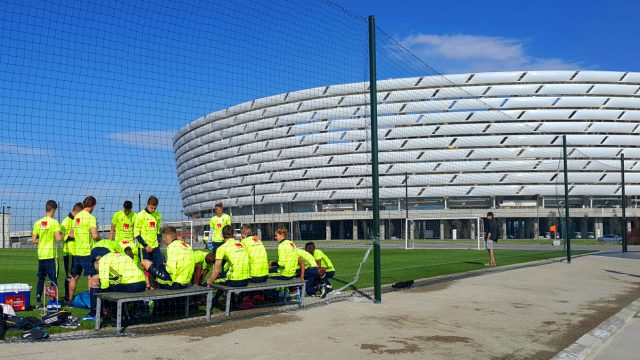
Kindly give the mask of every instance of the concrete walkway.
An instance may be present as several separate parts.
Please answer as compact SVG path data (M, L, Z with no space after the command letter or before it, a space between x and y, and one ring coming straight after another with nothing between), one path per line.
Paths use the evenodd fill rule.
M79 340L75 341L0 345L0 358L49 357L71 359L124 359L129 358L162 359L237 359L242 358L263 359L309 357L336 359L392 358L407 359L548 359L625 306L640 297L640 260L601 256L587 256L574 259L572 264L558 263L489 274L432 286L385 294L381 305L348 301L298 312L241 320L230 320L219 325L182 330L175 333L153 336Z
M614 335L601 349L588 358L592 360L609 360L613 359L620 360L635 360L639 358L640 345L638 342L638 337L640 333L640 319L637 314L634 318L625 325L617 332Z

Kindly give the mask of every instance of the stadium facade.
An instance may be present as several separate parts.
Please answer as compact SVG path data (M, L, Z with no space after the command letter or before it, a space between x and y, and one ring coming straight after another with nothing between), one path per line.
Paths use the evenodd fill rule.
M588 237L621 232L624 225L620 222L621 184L619 155L625 154L628 229L637 225L637 197L640 193L640 73L596 71L516 71L391 79L378 82L379 148L383 238L403 238L405 218L422 220L421 230L411 221L409 236L420 238L450 238L454 229L458 238L473 238L477 233L475 218L491 209L502 222L503 237L530 238L542 237L563 213L562 134L568 137L569 200L572 222L570 233ZM250 101L203 116L181 129L173 140L185 214L205 225L215 202L222 201L236 223L291 223L294 239L367 239L371 215L371 177L367 83L351 83L296 91Z

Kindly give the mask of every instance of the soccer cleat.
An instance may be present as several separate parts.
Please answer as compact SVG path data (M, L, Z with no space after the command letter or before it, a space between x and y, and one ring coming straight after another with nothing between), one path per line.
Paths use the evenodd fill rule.
M320 290L320 298L323 299L326 297L327 291L327 287L324 285L323 285Z

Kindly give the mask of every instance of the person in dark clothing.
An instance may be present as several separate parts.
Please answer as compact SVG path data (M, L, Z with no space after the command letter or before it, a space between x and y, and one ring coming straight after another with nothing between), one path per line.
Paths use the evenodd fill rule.
M494 246L498 239L499 235L498 223L494 216L493 212L488 212L484 224L484 228L486 248L489 254L489 266L495 267L496 265L494 254Z

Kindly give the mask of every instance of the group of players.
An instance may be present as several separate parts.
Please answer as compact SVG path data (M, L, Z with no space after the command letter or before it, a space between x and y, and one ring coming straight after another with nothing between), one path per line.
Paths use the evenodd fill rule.
M241 229L241 239L236 238L230 216L224 213L222 202L215 205L216 212L210 220L210 237L207 241L207 251L193 250L190 245L180 240L175 227L167 226L161 229L162 215L157 210L159 200L151 194L144 209L137 214L132 211L132 201L125 201L122 210L114 213L108 239L100 239L96 219L92 214L96 206L96 199L92 196L86 197L82 203L77 203L61 223L54 219L58 204L50 199L45 206L46 215L34 223L31 241L38 246L38 281L36 291L37 306L42 306L42 294L46 278L57 285L57 242L61 242L66 276L64 300L67 306L71 306L79 277L84 274L87 278L92 310L82 320L95 320L96 294L104 291L123 292L141 292L152 288L173 289L182 289L194 284L210 286L215 283L236 287L246 286L250 283L266 282L270 278L287 280L298 277L306 282L306 296L324 295L331 290L330 278L334 277L335 269L329 257L309 241L302 250L289 240L287 228L277 228L274 239L278 242L278 260L269 262L266 250L259 236L254 235L252 227L244 224ZM160 248L162 243L166 244L166 259Z

